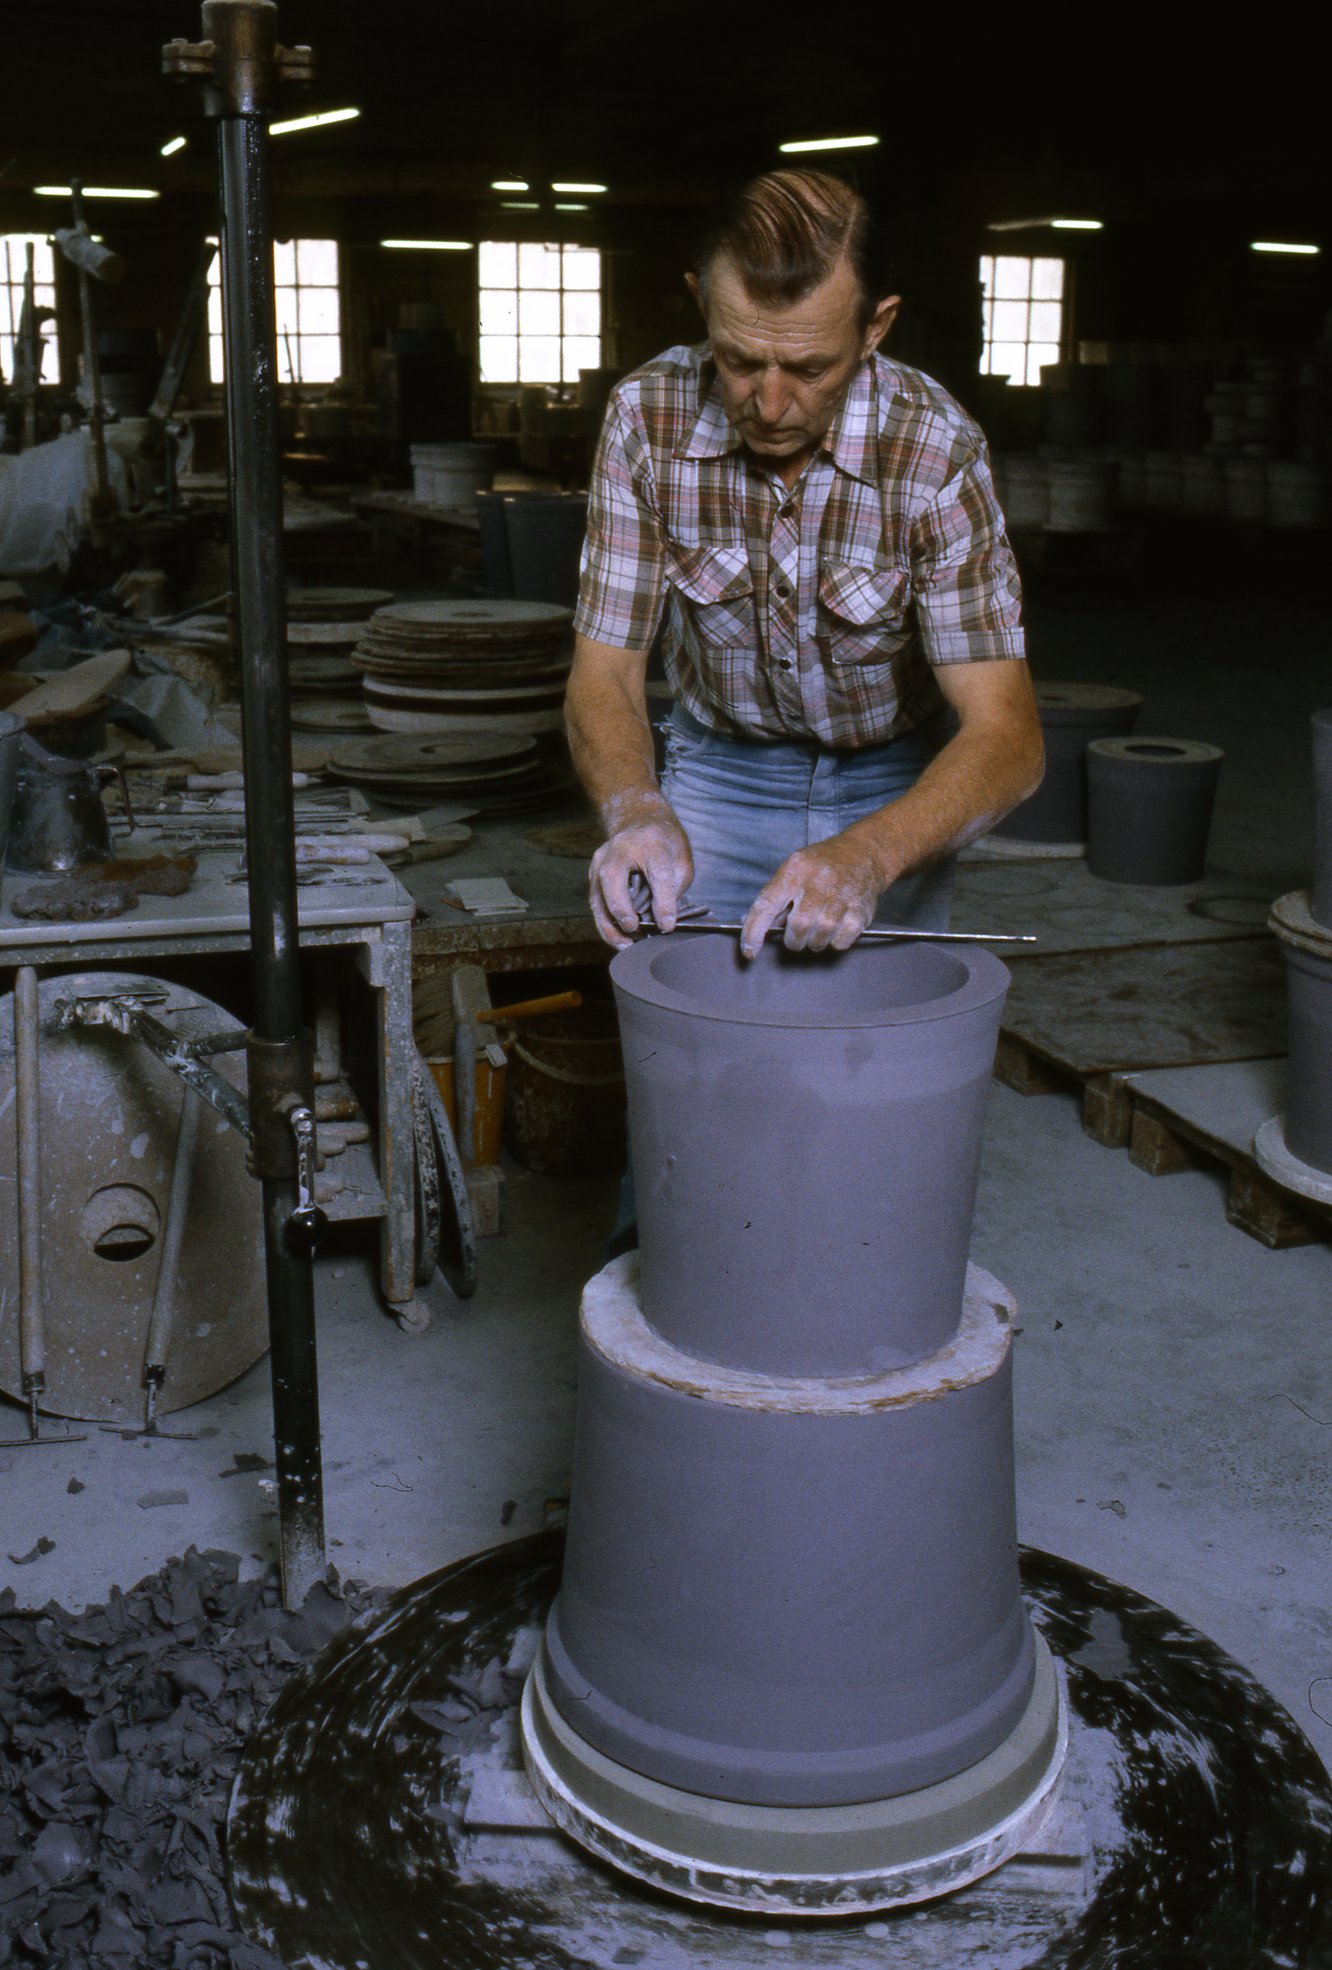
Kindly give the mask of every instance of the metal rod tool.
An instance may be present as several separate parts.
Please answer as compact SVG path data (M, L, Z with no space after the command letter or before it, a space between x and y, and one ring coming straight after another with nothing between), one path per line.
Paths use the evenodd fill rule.
M862 930L856 942L894 942L904 940L985 942L1037 942L1035 934L941 931L912 927L875 926ZM719 932L736 935L744 929L740 923L701 917L682 917L675 926L678 931ZM778 939L784 934L781 925L773 925L767 933L767 939Z

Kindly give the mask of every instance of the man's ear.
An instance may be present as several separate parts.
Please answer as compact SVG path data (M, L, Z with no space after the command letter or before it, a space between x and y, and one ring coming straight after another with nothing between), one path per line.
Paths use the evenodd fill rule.
M880 344L893 324L901 304L901 297L894 295L885 298L879 302L866 328L862 350L862 360L870 355Z
M700 313L706 321L706 314L701 287L697 275L692 271L687 271L684 277L686 285L699 308Z

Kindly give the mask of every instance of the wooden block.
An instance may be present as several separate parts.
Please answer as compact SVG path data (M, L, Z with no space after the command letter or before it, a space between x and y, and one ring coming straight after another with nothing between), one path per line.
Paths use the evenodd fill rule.
M1241 1164L1232 1170L1226 1205L1226 1219L1271 1249L1280 1250L1311 1243L1328 1234L1326 1226L1321 1234L1314 1220L1296 1207L1290 1195L1252 1166Z
M1084 1087L1082 1124L1085 1132L1104 1147L1127 1148L1131 1138L1134 1104L1132 1087L1122 1076L1104 1073L1090 1078Z
M1187 1140L1175 1133L1159 1119L1139 1107L1134 1110L1128 1147L1130 1159L1136 1166L1152 1176L1166 1175L1200 1167L1209 1159L1200 1155Z
M467 1185L472 1208L475 1231L478 1236L496 1236L502 1231L504 1176L501 1166L497 1164L481 1164L474 1167L467 1172Z
M1067 1084L1064 1078L1020 1040L1005 1032L1000 1032L992 1075L1002 1083L1023 1095L1046 1094L1062 1090Z

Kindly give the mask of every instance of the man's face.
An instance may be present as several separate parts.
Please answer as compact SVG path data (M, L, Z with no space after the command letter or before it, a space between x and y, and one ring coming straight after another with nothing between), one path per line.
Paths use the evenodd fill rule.
M880 303L868 327L861 328L858 282L844 257L820 286L790 307L773 306L752 299L730 261L720 257L711 269L705 305L694 275L688 281L704 312L727 419L754 454L775 466L803 464L818 446L841 405L858 364L879 344L897 311L897 296Z

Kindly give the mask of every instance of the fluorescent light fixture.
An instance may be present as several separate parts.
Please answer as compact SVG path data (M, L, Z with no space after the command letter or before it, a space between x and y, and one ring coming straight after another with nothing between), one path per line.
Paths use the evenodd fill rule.
M553 210L567 212L585 212L591 208L584 202L567 202L555 201Z
M1020 232L1043 228L1096 231L1104 230L1104 222L1092 219L1049 217L1032 217L1005 221L988 222L985 229L990 232Z
M1053 229L1095 231L1103 230L1103 222L1093 219L1069 218L1051 218L1048 223Z
M526 181L515 179L492 181L490 188L495 191L510 192L526 192L530 190L530 184Z
M85 199L155 200L161 196L157 189L84 185L81 193ZM68 199L71 195L69 186L46 185L31 188L37 196Z
M438 239L387 238L378 242L382 248L407 250L440 251L451 251L456 252L473 250L474 242Z
M183 135L179 135L172 138L160 148L160 155L165 158L174 155L187 146L188 139Z
M359 118L361 111L355 107L346 107L306 116L274 122L269 125L269 135L276 136L341 123Z
M782 154L795 154L874 147L880 143L880 138L874 134L783 142L777 147Z
M1315 256L1321 253L1321 247L1312 243L1306 243L1271 241L1253 241L1250 250L1257 252L1305 256Z
M551 190L557 193L572 194L596 194L605 193L608 189L607 185L593 182L560 181L551 183Z
M520 211L537 211L541 209L538 201L523 201L503 200L500 209Z

